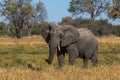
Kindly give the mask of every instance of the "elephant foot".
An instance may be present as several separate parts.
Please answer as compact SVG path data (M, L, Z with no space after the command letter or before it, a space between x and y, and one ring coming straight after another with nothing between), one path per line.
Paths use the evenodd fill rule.
M48 59L45 59L45 61L49 64L51 64L51 61L50 63Z

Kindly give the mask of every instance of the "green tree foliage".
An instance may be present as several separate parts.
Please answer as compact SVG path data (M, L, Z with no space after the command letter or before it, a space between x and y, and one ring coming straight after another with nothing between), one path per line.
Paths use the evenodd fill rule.
M73 18L69 16L65 16L67 17L63 17L61 22L59 22L59 24L66 25L68 24L71 25L73 24Z
M110 7L108 12L108 16L113 19L120 19L120 0L112 0L112 3Z
M92 21L94 21L96 17L97 17L101 14L106 11L107 5L108 4L107 0L71 0L68 11L74 15L72 16L77 15L78 15L82 13L88 13L89 14Z
M40 23L35 24L35 25L31 32L32 35L37 35L41 34L41 30L42 28L43 27L47 25L49 24L46 22L41 22L43 23L38 24Z
M14 25L14 27L15 31L14 29L17 38L21 38L22 36L22 32L24 26L25 28L25 24L26 25L29 33L31 33L31 26L33 29L33 24L36 22L40 22L45 20L47 15L46 12L44 5L42 2L37 3L35 7L32 5L32 0L3 0L5 1L0 4L1 8L1 10L2 16L6 17L7 21L8 19L10 23L11 21Z
M5 26L7 25L2 22L0 22L0 36L7 36L8 35L7 28Z

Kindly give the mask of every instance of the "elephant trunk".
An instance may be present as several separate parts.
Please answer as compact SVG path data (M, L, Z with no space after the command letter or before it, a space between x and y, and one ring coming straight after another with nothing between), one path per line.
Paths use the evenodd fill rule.
M54 58L54 56L57 46L56 47L50 46L49 47L50 50L49 51L48 64L51 64Z

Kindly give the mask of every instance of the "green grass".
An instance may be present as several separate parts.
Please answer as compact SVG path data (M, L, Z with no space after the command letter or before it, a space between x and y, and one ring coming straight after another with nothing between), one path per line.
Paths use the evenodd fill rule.
M28 63L34 64L40 66L41 64L40 65L41 61L43 65L44 64L45 56L47 56L48 51L48 47L44 45L43 46L39 45L4 45L6 46L2 45L0 48L0 66L3 67L7 67L22 66L26 66L27 62Z
M98 53L101 54L120 54L120 44L115 43L117 44L111 43L99 43Z
M48 51L48 47L44 45L40 46L42 45L0 45L0 54L15 54L13 53L18 54L38 54L47 53Z
M47 46L48 45L1 45L0 48L0 63L1 61L0 66L3 67L7 67L22 66L26 66L27 63L30 63L36 65L40 67L46 64L45 60L48 56L49 50ZM120 63L120 59L118 58L120 58L119 54L120 56L119 47L120 49L120 44L112 44L104 43L100 43L99 46L98 53L98 57L99 65L103 65L101 64L107 65L118 64ZM81 66L83 65L81 65L82 63L82 59L77 59L75 64ZM58 66L57 58L55 54L55 59L53 65L56 66L56 65ZM68 64L68 54L66 54L65 63L67 66Z

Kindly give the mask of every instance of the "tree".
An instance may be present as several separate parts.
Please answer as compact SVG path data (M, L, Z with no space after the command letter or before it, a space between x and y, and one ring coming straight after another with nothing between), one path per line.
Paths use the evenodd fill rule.
M92 21L94 21L96 17L97 17L101 14L106 11L107 4L108 4L107 0L71 0L68 11L71 13L72 13L73 17L74 15L78 15L82 13L86 13L90 14L90 17Z
M8 33L6 29L6 24L2 22L0 22L0 36L7 36Z
M112 0L112 3L109 9L108 14L109 18L116 19L120 19L120 1L118 0Z
M31 22L32 24L35 20L39 21L37 20L42 20L46 19L43 17L46 17L46 14L44 15L36 15L34 14L39 14L38 10L37 11L37 6L35 9L33 6L31 3L32 3L32 0L5 0L0 4L1 8L2 16L5 16L7 20L9 20L10 23L11 21L14 25L14 27L16 35L17 38L21 38L22 36L22 31L23 27L27 24L28 26ZM42 13L46 13L45 10L43 10L43 4L44 3L39 2L39 5L42 6L42 7L39 8L39 12L40 10ZM38 5L37 3L36 5ZM41 11L45 11L43 12Z
M39 22L39 24L45 21L47 17L47 15L45 7L43 3L39 1L39 4L38 2L34 8L33 6L34 10L34 13L30 16L28 16L28 19L25 23L27 30L27 36L31 36L32 29L34 28L35 24L38 24Z
M73 21L72 17L68 16L64 17L63 17L60 23L59 21L59 24L64 25L68 25L66 24L72 25L74 20Z

